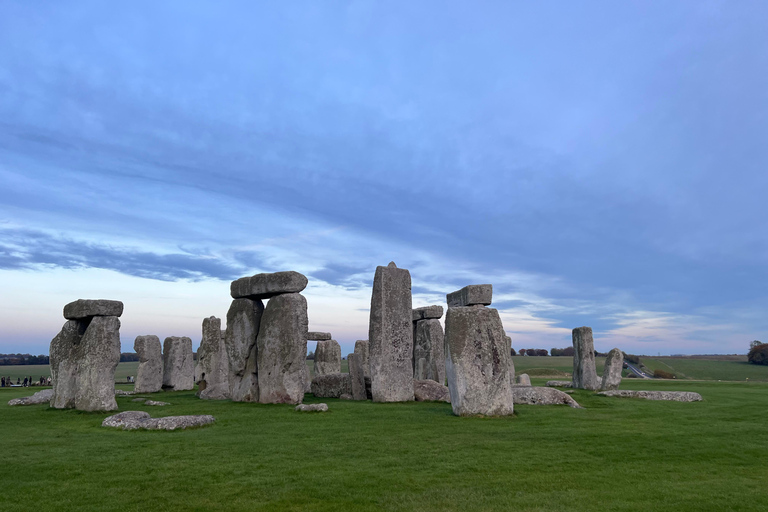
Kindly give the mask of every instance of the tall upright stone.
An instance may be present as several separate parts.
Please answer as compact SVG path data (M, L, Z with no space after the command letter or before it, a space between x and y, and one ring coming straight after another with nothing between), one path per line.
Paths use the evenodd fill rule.
M505 341L508 353L510 353L509 366L510 382L513 383L515 382L515 369L514 362L511 356L511 345L512 341L510 336L506 335L506 331L504 331L503 334Z
M308 327L307 304L305 297L298 293L287 293L274 296L270 299L263 314L257 338L257 355L259 395L259 403L285 403L298 404L303 400L305 385L305 361L307 349L306 335Z
M601 386L601 390L614 390L618 389L621 382L623 365L623 352L617 348L613 348L608 354L605 363Z
M361 357L362 364L365 378L370 379L370 370L369 347L369 340L357 340L355 343L354 353Z
M425 319L414 322L414 380L433 380L441 384L445 384L445 367L444 334L442 327L438 319Z
M205 399L221 400L230 398L229 383L229 361L221 329L221 320L214 316L203 319L202 328L202 337L200 346L198 350L197 364L195 370L195 380L198 384L200 390L198 394L200 398Z
M485 307L484 303L490 303L490 293L485 293L474 299L473 292L467 293L460 290L449 295L448 306L445 323L445 351L447 380L454 414L461 416L472 415L500 416L513 414L514 398L509 371L510 351L505 338L500 317L497 310ZM470 302L477 301L471 305L460 305L468 302L467 296Z
M231 400L241 402L258 402L259 396L257 357L257 339L264 310L264 306L261 300L241 298L233 300L227 314L227 323L225 341L229 364L229 373L228 378Z
M413 381L413 344L411 278L408 269L399 269L393 261L386 267L378 266L374 276L369 325L369 337L371 390L374 402L397 402L414 400Z
M364 374L362 359L359 354L352 353L347 356L351 387L352 400L366 400L367 398Z
M161 344L159 338L154 335L146 335L142 336L137 336L134 342L134 350L140 358L135 381L134 391L138 393L148 393L157 392L162 389L163 379L163 361Z
M187 337L178 337L172 336L165 339L163 345L163 361L164 365L163 378L163 388L175 391L186 390L190 390L194 388L194 367L192 345L191 339Z
M572 335L572 341L574 350L572 383L574 388L584 389L593 391L599 389L600 385L596 372L592 329L588 327L573 328Z
M341 372L341 348L339 344L336 340L331 339L318 341L314 356L314 372L315 376Z

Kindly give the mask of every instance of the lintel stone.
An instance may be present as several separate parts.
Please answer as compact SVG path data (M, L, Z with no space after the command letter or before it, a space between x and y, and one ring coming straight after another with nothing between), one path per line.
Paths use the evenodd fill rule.
M469 285L457 291L450 293L446 296L448 307L454 307L478 305L490 305L492 302L492 284L482 284L480 285Z
M412 321L416 322L416 321L420 320L429 319L438 319L442 317L443 313L443 307L439 305L432 305L430 306L416 308L412 310Z
M230 289L232 298L267 299L277 295L288 293L298 293L305 289L308 283L308 278L299 272L291 271L282 271L284 272L267 273L263 273L252 276L240 278L232 282Z
M119 301L99 299L99 300L78 299L64 306L63 315L67 320L77 320L97 316L110 316L121 317L123 310L123 303Z
M310 341L323 341L332 339L331 333L325 332L311 332L311 331L307 333L306 339Z

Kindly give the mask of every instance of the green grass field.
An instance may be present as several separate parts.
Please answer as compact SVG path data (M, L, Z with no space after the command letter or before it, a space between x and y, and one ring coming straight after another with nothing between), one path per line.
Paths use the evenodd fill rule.
M678 379L708 380L757 381L768 381L768 366L747 363L746 356L736 358L703 358L669 357L641 357L642 361L651 372L658 369L676 374Z

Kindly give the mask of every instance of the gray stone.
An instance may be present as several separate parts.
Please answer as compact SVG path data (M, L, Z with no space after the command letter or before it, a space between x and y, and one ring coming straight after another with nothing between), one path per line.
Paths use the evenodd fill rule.
M546 382L546 386L549 387L562 387L571 388L573 385L571 381L550 380Z
M423 380L429 379L441 384L445 384L445 366L444 331L438 319L427 319L414 322L414 379Z
M397 268L393 261L387 267L377 266L374 278L370 311L369 338L371 389L374 402L400 402L413 400L413 337L412 314L411 279L409 270Z
M227 351L229 363L229 374L228 378L231 400L238 402L258 402L259 394L257 367L257 336L259 331L264 308L262 301L242 298L233 300L227 314L227 324L225 338L225 346Z
M45 403L49 403L53 397L53 389L46 389L37 392L30 396L11 399L8 403L9 406L24 405L35 405Z
M365 378L362 360L361 356L359 354L351 353L347 357L350 378L351 394L353 400L367 400L365 382Z
M609 352L605 362L601 386L601 390L617 390L621 382L623 365L623 352L616 347Z
M590 327L579 327L572 330L572 341L574 350L572 383L574 388L590 390L598 390L600 386L597 376L595 367L594 348L592 330Z
M510 354L508 368L509 366L509 373L510 383L514 383L516 379L514 362L511 356L511 338L503 331L503 336L505 340L506 346Z
M51 400L51 406L55 408L74 408L85 411L107 411L117 409L117 403L115 399L114 375L120 356L119 319L115 316L96 316L78 320L69 320L58 335L52 340L50 350L50 362L54 395Z
M369 340L357 340L355 343L354 353L359 355L361 358L364 374L366 378L370 379L370 369L369 346Z
M144 405L153 406L165 406L170 405L170 403L162 401L148 400L144 401Z
M344 393L339 396L340 401L341 400L353 400L353 396L352 395L347 393Z
M324 340L318 341L314 355L314 372L315 376L341 372L341 349L339 343L334 340Z
M284 272L267 273L263 273L248 277L244 277L236 280L231 283L231 296L235 299L241 298L260 299L268 299L281 294L290 293L298 293L305 289L308 283L306 276L294 271L282 271Z
M431 319L440 319L442 316L444 311L442 306L438 305L433 305L429 306L416 308L412 310L412 321L416 322L420 320Z
M312 381L310 370L309 371L309 367L305 362L304 369L304 392L306 393L310 393L311 391L311 379Z
M331 333L323 332L308 332L306 338L309 341L316 341L331 340L332 338Z
M448 307L457 307L477 305L490 305L492 302L492 284L483 284L481 285L469 285L457 291L447 294L446 298Z
M190 390L194 388L194 367L192 345L191 339L187 337L177 337L173 336L165 338L163 345L163 361L164 365L163 378L163 388L176 391L185 390Z
M154 335L147 335L143 336L137 336L134 342L134 350L137 354L139 358L139 362L134 387L135 391L141 393L151 393L161 391L163 382L163 364L162 349L160 341L158 337Z
M414 379L413 383L414 391L414 397L416 401L435 401L450 402L450 393L448 387L430 379L426 380L422 380Z
M598 395L612 397L618 397L641 398L649 400L675 401L680 402L687 402L702 401L701 395L694 392L672 391L643 391L621 390L611 390L597 393Z
M319 403L317 404L301 404L295 407L295 410L301 412L327 412L328 408L327 404L323 403Z
M515 385L521 387L526 387L524 386L530 387L531 383L529 375L525 374L519 374L515 379Z
M125 391L120 389L116 389L114 393L117 396L130 396L135 394L135 391Z
M307 304L305 297L298 293L287 293L270 298L262 317L257 339L257 351L259 398L259 403L287 403L298 404L303 400L305 385L304 379L305 373L307 346L306 334L308 325Z
M107 417L102 423L102 427L108 427L119 428L125 430L135 430L139 429L152 430L165 430L169 431L207 425L215 422L215 417L208 415L196 415L174 416L159 418L152 418L148 413L141 411L125 411L112 416Z
M545 387L517 387L513 389L514 402L517 406L518 404L539 405L558 405L562 404L567 405L573 408L582 408L576 401L567 394L559 390Z
M351 381L350 374L346 373L338 373L334 374L328 374L314 377L311 384L311 392L315 397L338 398L343 394L351 394Z
M143 397L138 397L133 399L132 398L131 402L143 402L147 400L147 398Z
M111 300L97 300L79 299L64 306L63 313L64 318L70 320L78 320L85 319L96 316L110 316L121 317L124 307L122 302Z
M446 315L445 328L446 371L453 412L458 416L473 415L483 415L492 416L509 415L513 413L513 403L512 384L509 375L509 365L510 353L503 335L502 323L497 310L484 307L449 307Z
M229 381L229 361L224 340L221 329L221 320L214 316L203 319L202 328L202 338L197 354L197 364L195 370L195 379L199 389L198 396L202 399L221 400L230 398Z

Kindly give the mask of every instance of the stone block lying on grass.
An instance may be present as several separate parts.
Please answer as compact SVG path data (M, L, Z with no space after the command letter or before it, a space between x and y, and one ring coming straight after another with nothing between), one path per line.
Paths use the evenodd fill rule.
M170 405L170 403L162 401L148 400L147 399L144 403L145 405L154 406L163 406Z
M116 389L115 391L115 395L118 396L125 396L134 395L135 393L135 391L127 391L119 389Z
M618 397L643 398L649 400L657 400L670 401L687 402L702 401L701 395L695 392L673 391L645 391L623 390L612 390L596 393L601 396Z
M546 382L546 386L549 387L562 387L571 388L572 386L572 381L567 381L551 380Z
M317 404L301 404L295 407L295 411L304 412L327 412L328 408L327 404L323 403L319 403Z
M534 405L567 405L573 408L582 408L577 402L566 393L556 389L544 387L539 387L521 386L513 388L513 397L515 405L521 404Z
M139 429L154 430L174 430L207 425L214 422L215 418L210 415L195 415L173 416L158 418L151 418L148 412L138 411L127 411L107 417L102 423L102 427L109 427L120 428L124 430L135 430Z
M49 403L54 394L53 389L48 389L39 391L30 396L26 397L22 397L10 400L8 403L9 406L24 405L35 405L45 403Z
M415 401L437 401L450 402L449 388L433 380L417 380L415 378L413 382Z

